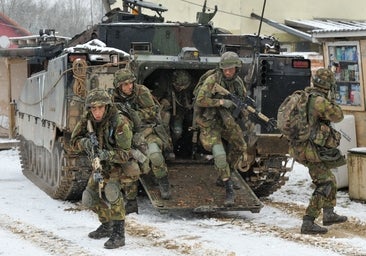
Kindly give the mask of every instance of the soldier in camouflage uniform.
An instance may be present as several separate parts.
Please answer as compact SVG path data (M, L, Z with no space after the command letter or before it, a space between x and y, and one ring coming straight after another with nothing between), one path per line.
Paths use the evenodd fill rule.
M306 234L322 234L327 232L327 229L316 224L314 221L320 214L322 208L323 210L323 225L330 225L345 222L347 217L338 215L333 211L336 204L336 196L337 188L335 176L330 169L341 166L345 164L345 159L337 148L340 142L341 136L339 132L335 130L330 126L330 122L339 122L343 120L343 113L341 107L335 103L334 95L335 83L334 75L331 70L321 68L317 70L312 80L313 86L304 89L310 94L308 102L308 113L309 123L312 128L311 136L308 141L299 143L290 142L289 154L296 160L309 168L309 173L315 186L315 188L303 218L303 223L301 229L301 233Z
M137 181L139 174L138 164L131 157L132 124L130 120L121 114L112 103L110 96L107 92L101 89L94 89L87 94L86 103L86 111L75 127L71 137L71 144L76 152L87 152L92 162L93 169L95 170L101 167L101 173L103 180L103 187L99 190L99 182L95 178L95 173L89 178L87 186L82 196L82 203L98 214L99 221L102 223L95 231L89 233L89 238L98 239L105 237L110 237L108 241L104 244L105 248L111 249L123 246L125 245L124 223L125 217L124 201L121 192L121 186L120 182L121 176L125 171L134 177ZM90 136L91 131L95 132L97 143L93 143ZM92 125L92 131L89 129Z
M191 124L192 122L192 85L192 77L187 71L183 70L177 70L172 73L171 87L165 88L164 92L160 93L156 89L153 93L158 99L162 107L161 116L164 124L171 133L171 135L174 145L182 136L183 130L183 126L184 122Z
M135 83L136 78L132 72L128 69L122 69L115 72L113 99L116 106L129 115L135 126L133 144L140 149L143 153L147 155L149 160L152 171L156 179L157 179L162 199L171 199L170 186L168 178L168 171L163 154L163 150L171 150L171 140L164 127L161 121L159 110L159 106L155 101L149 89L143 85ZM146 168L143 168L145 173L150 170Z
M246 160L246 153L247 147L242 130L231 115L232 111L235 107L232 101L224 98L221 94L215 92L214 86L217 83L232 93L243 98L246 96L246 88L244 83L238 75L239 68L241 68L242 63L237 54L233 52L225 52L221 57L219 68L211 75L207 77L196 95L195 106L198 110L195 119L196 124L199 126L200 133L199 137L201 143L205 150L213 152L215 169L219 172L220 178L224 183L226 190L226 196L224 204L227 206L233 206L235 198L233 187L233 182L231 178L231 172L230 168L237 169L237 164ZM223 140L227 143L226 149Z

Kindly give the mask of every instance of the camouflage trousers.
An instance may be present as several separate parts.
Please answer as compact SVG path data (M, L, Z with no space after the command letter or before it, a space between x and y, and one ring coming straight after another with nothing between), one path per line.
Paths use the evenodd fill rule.
M113 182L120 183L120 172L116 167L108 173L108 177L104 177L104 182L102 190L102 200L99 196L95 198L96 201L91 210L97 214L100 222L103 223L108 222L114 220L125 220L125 210L123 197L121 192L117 200L111 205L105 198L104 193L104 189L105 185L109 182ZM99 193L99 186L98 182L94 181L93 175L92 174L88 181L87 188L95 192L97 196Z
M241 128L235 123L230 124L226 122L225 127L222 122L218 122L206 127L200 126L200 141L205 150L212 152L213 146L219 144L223 145L223 138L227 142L226 151L228 151L227 158L227 167L220 170L221 169L216 168L219 172L222 179L229 178L230 176L230 168L234 168L236 162L243 154L247 148L246 142L245 142Z
M147 144L155 143L158 145L160 153L157 153L161 159L162 159L161 164L154 164L155 161L151 161L150 159L150 163L151 169L155 177L159 179L160 178L165 177L168 173L167 164L166 166L165 159L163 153L163 142L159 137L159 136L154 133L152 133L146 137L146 140ZM151 159L150 154L149 157Z
M316 186L314 191L311 197L305 214L312 217L317 218L320 214L322 208L328 208L336 206L336 195L337 189L336 180L334 175L330 169L326 167L326 165L321 162L319 163L308 163L307 165L309 169L309 173L312 179L313 184Z
M120 180L125 199L130 200L136 199L138 192L138 181L140 174L140 168L136 160L129 160L128 162L121 165L122 172L120 176Z

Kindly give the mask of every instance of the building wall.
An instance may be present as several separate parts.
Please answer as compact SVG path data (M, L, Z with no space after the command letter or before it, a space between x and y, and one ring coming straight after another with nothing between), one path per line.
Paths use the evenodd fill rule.
M285 19L296 19L331 18L360 20L365 19L364 7L366 6L366 2L359 0L353 0L351 5L349 1L339 0L326 1L312 0L302 1L294 0L271 0L266 2L264 17L283 24ZM261 15L264 1L252 0L232 0L228 1L216 0L207 0L207 5L212 11L216 4L219 10L213 20L215 26L227 29L234 33L251 34L258 33L259 25L259 21L250 17L251 12ZM160 4L164 7L168 8L168 11L163 13L166 21L181 21L194 22L196 18L196 13L202 10L203 0L147 0L150 2ZM275 35L280 41L284 41L285 33L263 23L262 25L261 34L266 35ZM118 2L117 6L122 6Z
M27 65L26 60L18 59L12 59L0 58L0 88L1 92L0 97L0 137L12 137L12 124L14 124L14 116L10 115L11 107L11 102L16 101L19 97L21 89L25 82L27 73Z

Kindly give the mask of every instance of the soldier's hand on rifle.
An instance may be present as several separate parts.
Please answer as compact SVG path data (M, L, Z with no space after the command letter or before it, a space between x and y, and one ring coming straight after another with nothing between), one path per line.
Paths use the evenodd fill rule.
M276 129L277 127L277 120L273 118L271 118L268 120L267 127L267 131L270 132Z
M90 139L88 138L82 138L79 143L83 150L84 150L89 154L87 155L92 155L93 153L93 145Z
M220 105L226 108L232 108L230 107L236 106L234 102L228 99L220 99Z
M99 149L98 150L98 155L100 160L102 161L109 160L111 157L111 155L109 151L104 149L103 150Z

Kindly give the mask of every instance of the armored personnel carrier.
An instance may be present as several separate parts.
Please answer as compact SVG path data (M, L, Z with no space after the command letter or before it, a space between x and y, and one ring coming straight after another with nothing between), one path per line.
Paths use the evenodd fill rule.
M279 55L279 42L273 38L256 35L235 35L226 30L214 27L209 22L218 10L207 14L205 6L197 16L197 23L177 22L164 22L162 15L167 9L159 5L140 0L123 0L123 7L111 10L105 16L102 22L70 39L60 39L52 33L41 33L38 46L25 49L20 48L0 51L0 56L21 56L29 58L29 76L20 97L16 102L17 131L21 142L21 161L24 174L53 198L65 200L79 200L91 171L87 155L74 155L67 148L72 131L84 109L84 101L86 92L96 87L107 89L113 87L113 73L127 65L134 71L138 82L150 88L153 94L169 89L174 71L183 70L190 75L193 86L206 71L217 67L221 54L226 51L234 51L239 55L244 64L241 75L247 81L249 94L255 101L255 109L270 118L276 118L278 107L285 97L295 90L303 88L310 83L310 61L301 57L288 57ZM256 128L256 138L251 144L251 149L255 155L255 160L245 172L233 171L233 178L240 188L236 192L236 204L232 207L223 207L224 188L215 185L217 175L213 169L212 157L193 142L194 132L191 121L183 124L182 139L175 141L174 149L175 159L168 162L172 196L172 200L161 200L157 186L149 175L142 176L140 181L155 208L161 211L187 209L197 212L232 211L246 210L258 213L263 205L258 198L270 195L286 182L285 174L292 170L292 163L287 153L287 141L274 131L268 132L265 125L259 122ZM144 15L145 8L156 12L155 16Z

